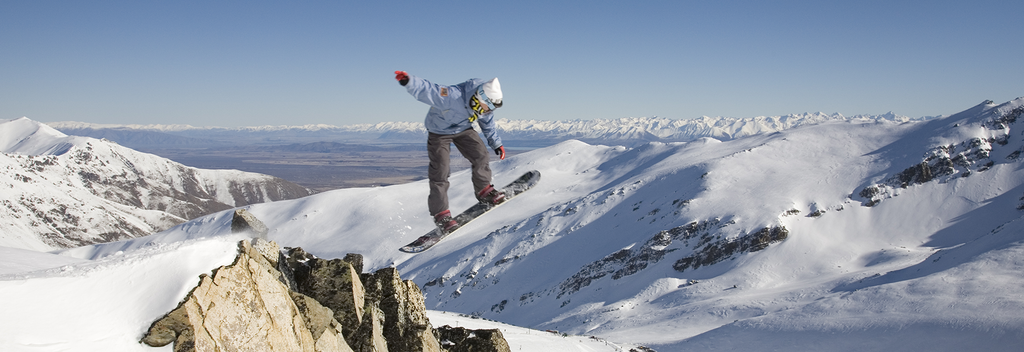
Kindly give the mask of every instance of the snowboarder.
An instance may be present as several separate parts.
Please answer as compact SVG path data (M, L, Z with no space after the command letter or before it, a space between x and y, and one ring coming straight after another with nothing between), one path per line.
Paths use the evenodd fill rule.
M490 146L502 161L505 156L505 150L498 136L492 110L502 106L502 92L497 78L487 80L473 79L451 86L439 85L401 71L395 71L396 79L416 99L431 106L424 121L428 133L427 148L429 159L428 177L430 188L428 199L428 209L438 229L444 233L452 232L458 225L449 209L447 191L449 187L450 161L450 147L452 143L470 161L472 170L472 181L476 197L479 201L496 205L504 201L505 196L491 185L491 173L487 148L472 125L476 121Z

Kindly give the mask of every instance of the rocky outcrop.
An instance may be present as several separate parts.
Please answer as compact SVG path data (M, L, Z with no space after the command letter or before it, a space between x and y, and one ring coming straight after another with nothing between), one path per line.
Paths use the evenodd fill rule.
M384 345L391 351L442 351L427 318L423 294L415 283L401 279L395 268L385 268L369 274L360 274L362 262L361 256L349 254L345 259L324 260L311 255L300 248L286 249L285 261L294 278L294 285L297 291L316 299L334 310L334 318L349 328L343 329L345 337L355 351L381 351Z
M1000 113L996 111L994 116L981 122L978 126L990 130L992 136L970 138L955 144L941 145L930 148L924 155L921 162L910 166L878 183L866 186L857 193L862 199L862 205L872 207L887 199L897 196L900 189L935 181L940 182L948 182L954 179L968 177L976 173L985 172L1000 163L1020 162L1020 156L1024 151L1024 147L1017 147L1020 143L1013 140L1011 130L1024 113L1024 106ZM992 158L997 154L1006 154L1005 158ZM1007 146L1012 143L1014 149L1010 150ZM984 103L990 104L991 100Z
M500 332L469 330L461 335L452 335L434 330L427 317L423 294L414 282L401 279L395 268L384 268L372 273L361 273L362 256L351 254L344 259L321 260L299 248L286 248L283 252L275 243L257 239L239 242L239 253L234 263L214 270L212 275L202 275L199 283L175 309L152 324L142 342L157 348L174 342L174 352L199 351L348 351L360 352L411 351L422 352L508 351L508 346ZM450 337L439 341L439 336L463 336L463 338ZM444 347L440 341L448 341Z
M722 224L719 219L694 222L659 232L638 248L622 249L585 266L575 274L561 283L558 288L558 297L577 292L597 280L610 275L614 281L637 273L662 260L670 253L688 247L693 249L693 253L676 261L672 267L676 270L682 272L688 269L714 264L730 258L734 255L747 252L755 252L767 248L769 244L780 242L788 238L788 231L784 226L766 227L754 233L741 235L735 238L719 239L721 235L716 236L716 230L731 225L732 221ZM691 248L690 240L696 241Z
M269 232L269 228L253 215L243 208L239 208L234 211L232 220L231 229L233 233L244 232L249 232L256 238L267 240L267 236Z
M594 281L609 275L615 280L634 274L663 259L665 255L679 248L668 248L674 242L685 242L684 246L688 245L690 239L698 239L697 247L709 242L712 237L712 231L718 228L720 222L719 218L713 220L694 222L662 231L656 234L639 248L635 249L623 249L585 266L578 272L560 284L558 297L574 293L589 285Z
M212 275L201 275L199 284L178 307L152 325L141 342L154 347L163 346L173 342L175 352L204 351L351 351L341 335L342 328L329 309L309 297L293 291L279 279L283 276L276 269L278 256L264 256L247 241L241 241L239 247L239 254L233 264L216 269Z
M347 327L343 333L350 338L363 323L365 314L365 290L359 276L359 271L350 263L340 259L324 260L316 257L299 248L287 248L284 255L285 264L292 275L294 289L317 300L334 310L334 318Z
M725 239L712 242L697 250L692 255L682 258L672 265L674 269L681 272L691 268L696 269L702 266L712 265L723 261L741 253L754 252L767 248L770 244L784 241L788 236L789 232L784 226L764 227L756 233L744 235L734 239Z
M434 336L429 320L426 316L424 297L418 286L411 281L402 281L396 268L384 268L372 274L363 275L363 281L366 286L366 306L377 308L384 314L384 337L388 343L389 350L396 351L421 352L441 352L440 344Z
M479 330L473 330L445 325L436 329L436 333L443 346L451 348L451 351L470 352L510 352L510 348L499 329Z

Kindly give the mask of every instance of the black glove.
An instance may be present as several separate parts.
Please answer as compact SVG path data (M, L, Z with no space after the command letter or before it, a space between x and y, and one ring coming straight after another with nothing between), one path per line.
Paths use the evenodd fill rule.
M503 146L498 146L500 147L493 149L502 161L504 159L506 154Z

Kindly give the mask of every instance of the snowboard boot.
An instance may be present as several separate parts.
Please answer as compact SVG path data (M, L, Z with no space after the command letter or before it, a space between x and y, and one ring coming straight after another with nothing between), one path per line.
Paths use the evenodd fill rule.
M481 202L492 205L492 206L500 204L505 201L505 194L495 189L493 185L489 185L478 194L477 195L477 199Z
M438 229L444 233L449 233L457 228L458 224L456 220L451 216L450 210L445 210L435 215L434 216L434 222Z

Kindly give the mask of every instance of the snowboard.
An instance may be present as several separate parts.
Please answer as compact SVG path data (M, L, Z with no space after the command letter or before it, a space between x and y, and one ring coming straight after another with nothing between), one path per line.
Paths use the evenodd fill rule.
M408 253L417 253L425 251L438 243L443 239L463 226L478 217L498 206L508 203L511 199L533 187L540 179L540 171L533 170L526 173L501 189L499 191L505 194L505 200L501 203L497 205L492 205L487 203L479 202L453 218L459 224L453 229L446 233L436 228L427 234L400 248L400 251Z

